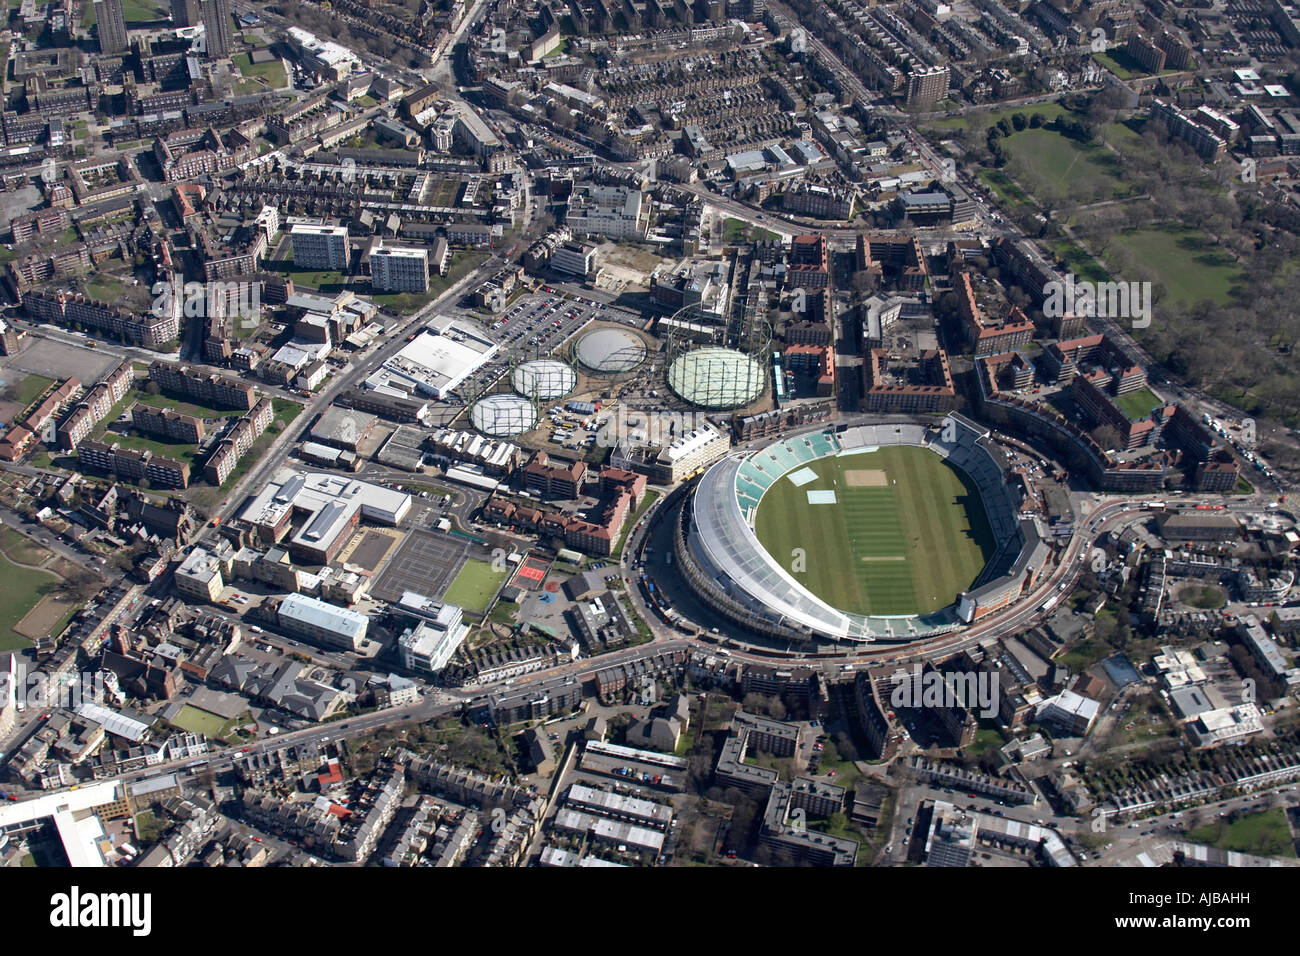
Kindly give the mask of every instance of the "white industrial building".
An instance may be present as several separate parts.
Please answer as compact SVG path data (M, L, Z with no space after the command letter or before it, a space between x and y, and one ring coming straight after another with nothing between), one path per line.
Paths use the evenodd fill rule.
M4 803L0 808L0 833L18 833L30 830L44 820L52 820L71 867L102 867L106 862L100 848L106 838L105 828L95 812L97 808L123 804L125 797L123 785L116 781L84 784L74 790L55 792L28 800Z
M593 244L580 242L567 242L557 247L552 254L550 262L551 267L558 272L575 275L586 276L594 270L597 247Z
M355 53L343 46L319 38L307 31L297 27L290 27L286 32L302 56L306 66L322 76L335 81L341 80L354 70L360 68L360 62Z
M1040 722L1055 723L1074 735L1083 736L1088 733L1100 712L1100 705L1098 701L1065 689L1058 695L1043 702L1037 713L1037 718Z
M574 235L596 235L611 238L644 238L648 224L648 212L641 190L622 186L585 183L575 186L568 208L566 226Z
M1219 745L1258 733L1263 729L1258 708L1254 703L1244 703L1238 706L1211 710L1200 714L1188 724L1189 731L1198 747L1209 747Z
M443 399L496 354L499 348L498 344L473 327L441 316L431 321L425 329L388 360L365 381L366 388L401 397L414 395Z

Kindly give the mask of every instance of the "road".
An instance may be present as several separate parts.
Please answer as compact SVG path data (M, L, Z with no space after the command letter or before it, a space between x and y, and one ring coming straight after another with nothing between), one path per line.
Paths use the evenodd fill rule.
M336 375L324 389L306 402L303 412L292 426L281 433L263 455L261 462L251 470L231 489L227 498L213 513L223 522L229 519L242 504L249 490L263 487L277 470L285 465L288 447L294 443L301 431L319 411L328 407L338 395L364 379L403 346L409 330L439 310L454 304L467 286L478 283L491 274L494 260L488 260L477 270L468 274L435 299L405 319L396 328L389 330L387 341L366 359L358 361L341 375ZM213 532L211 526L200 535L200 540L210 537Z

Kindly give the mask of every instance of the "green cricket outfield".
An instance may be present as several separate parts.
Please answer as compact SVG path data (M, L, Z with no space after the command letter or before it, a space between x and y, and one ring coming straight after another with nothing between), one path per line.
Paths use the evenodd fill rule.
M976 579L996 548L978 490L967 476L925 447L891 446L869 452L823 458L807 466L817 477L798 486L787 473L775 482L761 500L755 520L756 535L768 552L813 594L840 610L869 615L926 614L950 605ZM834 492L835 503L809 503L809 492Z

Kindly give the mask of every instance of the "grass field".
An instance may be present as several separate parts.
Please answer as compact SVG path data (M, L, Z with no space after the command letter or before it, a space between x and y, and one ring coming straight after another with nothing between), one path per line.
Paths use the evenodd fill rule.
M54 383L53 379L38 375L29 374L22 378L17 387L17 395L15 401L25 408L32 403Z
M97 274L86 282L87 291L90 296L98 301L111 303L119 301L122 297L123 287L122 281L116 277L106 274Z
M46 593L56 592L62 582L54 575L43 571L27 569L14 564L0 556L0 573L5 583L0 590L0 651L19 649L31 646L32 642L13 628L39 603Z
M1115 402L1128 418L1134 421L1140 421L1150 416L1152 409L1161 402L1157 395L1148 388L1144 387L1138 390L1115 398Z
M841 610L876 615L929 613L949 605L975 580L994 550L992 535L977 491L967 478L932 452L921 448L894 446L867 453L821 459L809 466L818 478L799 488L785 476L773 484L760 503L755 529L766 550L814 594ZM882 487L848 487L845 471L883 471L888 484ZM837 504L807 504L807 491L834 490ZM795 571L796 556L802 554L804 570Z
M1231 302L1233 286L1245 278L1242 269L1235 261L1198 232L1190 228L1162 227L1127 231L1116 237L1115 243L1127 249L1138 264L1150 270L1167 289L1169 299L1189 307L1207 299L1219 306L1226 306Z
M35 565L40 564L50 557L50 552L39 544L14 529L5 527L0 538L0 544L3 548L6 557L23 564Z
M489 562L471 559L464 565L443 597L445 602L462 607L467 612L481 615L509 572L508 570L496 571Z
M1052 102L1020 107L1015 107L934 120L925 124L938 129L953 130L968 128L984 130L996 124L1003 118L1009 118L1019 112L1026 116L1041 115L1046 123L1066 114L1066 110L1057 103Z
M266 81L271 89L281 89L287 85L287 78L283 63L279 58L267 63L252 64L250 54L241 54L233 60L235 64L243 76L250 79L260 78Z
M226 724L226 719L218 715L186 704L171 722L186 731L203 735L209 737L218 737Z
M1245 816L1232 823L1211 823L1187 832L1186 836L1190 841L1211 845L1221 849L1264 856L1280 856L1295 859L1296 853L1283 810L1279 808Z
M129 394L134 401L156 408L168 409L203 419L211 419L238 417L245 413L234 409L222 410L173 398L165 394L152 395L142 390L136 390Z
M752 225L741 220L733 218L727 218L723 224L723 238L726 243L735 243L752 240L771 240L780 238L778 234L766 229Z
M1118 156L1095 144L1083 145L1053 130L1028 128L1007 138L1008 149L1018 162L1024 165L1031 188L1049 190L1061 195L1079 198L1093 196L1104 198L1121 197L1130 192L1130 187L1123 182L1122 162Z

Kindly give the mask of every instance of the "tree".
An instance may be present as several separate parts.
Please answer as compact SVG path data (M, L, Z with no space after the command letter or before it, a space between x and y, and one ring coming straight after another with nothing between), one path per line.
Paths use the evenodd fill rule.
M874 292L880 287L880 276L868 270L860 270L854 272L852 279L852 286L855 292L866 295Z
M778 720L784 720L787 714L786 706L778 697L751 693L745 696L742 706L745 711L769 717Z
M1119 433L1113 426L1107 425L1102 425L1093 431L1093 437L1105 450L1115 450L1122 447L1123 441Z
M841 732L835 735L835 745L839 754L844 760L852 762L859 760L859 754L850 736L846 732Z
M149 380L144 387L144 391L151 396L157 396L160 392L160 387L155 381Z

